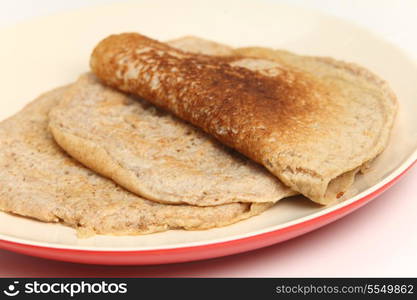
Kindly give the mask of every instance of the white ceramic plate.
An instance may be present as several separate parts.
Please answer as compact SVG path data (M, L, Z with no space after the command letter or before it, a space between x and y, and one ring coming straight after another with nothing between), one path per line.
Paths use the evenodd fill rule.
M91 8L39 19L0 31L0 58L1 62L0 77L2 96L0 102L0 119L10 116L39 94L52 88L72 82L82 73L87 71L90 52L96 43L109 34L130 31L136 31L161 40L166 40L192 34L236 46L246 46L255 45L282 48L302 54L328 56L360 64L373 71L389 82L400 100L400 109L389 148L375 161L369 174L359 177L343 202L325 208L317 206L301 197L284 200L261 215L227 227L203 231L172 231L144 236L122 237L98 236L87 239L77 239L73 229L57 224L48 224L0 212L0 247L23 253L56 259L89 263L116 264L147 264L177 262L227 255L266 246L305 233L341 217L359 207L393 184L417 158L417 86L415 82L417 75L416 63L409 58L400 50L368 32L349 23L314 12L260 1L158 1L137 1Z

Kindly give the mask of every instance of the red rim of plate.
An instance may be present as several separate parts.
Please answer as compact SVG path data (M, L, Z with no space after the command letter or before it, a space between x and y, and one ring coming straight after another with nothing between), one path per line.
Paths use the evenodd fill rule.
M114 265L150 265L187 262L225 256L253 250L279 243L311 231L325 225L342 217L362 206L382 193L393 185L415 164L417 160L414 160L408 167L390 181L386 183L378 189L355 201L347 205L311 219L278 229L271 231L257 234L250 236L221 242L217 242L200 245L148 250L116 250L112 251L106 250L71 249L42 246L27 244L0 239L0 248L11 251L32 256L56 260L89 264Z

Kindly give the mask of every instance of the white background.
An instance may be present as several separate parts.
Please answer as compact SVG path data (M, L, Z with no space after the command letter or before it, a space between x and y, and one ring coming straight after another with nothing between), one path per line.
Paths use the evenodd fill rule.
M332 224L314 232L281 244L248 253L206 261L165 266L139 267L112 267L90 266L49 261L0 250L0 276L119 276L261 276L305 277L316 276L412 276L417 277L417 170L415 166L397 185L369 204L358 211ZM342 0L259 0L259 1L282 2L322 11L352 21L377 33L404 50L417 60L417 0L370 0L366 1ZM119 1L117 0L16 0L12 1L0 1L0 27L9 26L28 19L82 7Z

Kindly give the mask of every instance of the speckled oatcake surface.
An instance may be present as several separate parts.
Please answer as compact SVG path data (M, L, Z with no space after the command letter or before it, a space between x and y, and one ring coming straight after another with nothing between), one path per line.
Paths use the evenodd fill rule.
M96 174L69 157L55 142L47 129L48 123L47 114L56 104L67 88L60 88L43 95L28 105L17 114L0 123L0 210L49 222L60 222L78 229L80 235L102 234L123 235L152 233L176 228L193 229L203 229L227 225L260 213L272 205L270 204L248 204L236 203L212 207L198 207L186 205L166 205L143 199L123 189L113 182Z

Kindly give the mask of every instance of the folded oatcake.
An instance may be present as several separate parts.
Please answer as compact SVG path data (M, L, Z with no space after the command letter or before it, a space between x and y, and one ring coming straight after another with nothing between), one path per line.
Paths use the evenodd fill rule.
M48 113L58 102L67 88L61 88L43 95L28 105L19 113L0 123L0 210L49 222L60 222L78 229L80 236L95 234L113 234L118 235L143 234L178 228L191 229L202 229L227 225L260 213L272 205L267 203L252 204L235 203L210 207L200 207L185 205L166 205L143 199L123 189L113 182L90 171L68 156L54 141L48 130Z
M108 85L143 98L162 108L169 110L181 118L201 128L225 144L262 164L287 185L318 203L327 204L341 196L352 182L357 170L380 153L387 143L397 108L395 97L385 82L362 67L326 58L300 56L282 51L254 48L235 50L235 56L210 56L182 51L165 44L134 33L109 36L95 48L90 61L93 72Z
M201 206L216 205L235 202L274 202L296 193L285 186L264 168L245 157L226 147L199 129L177 118L171 114L160 110L145 101L127 95L104 85L91 73L82 76L65 94L59 104L51 110L49 127L59 145L80 162L99 173L113 180L131 191L148 199L164 203L184 203ZM170 43L183 49L213 54L226 55L231 48L208 41L189 37L176 40Z

